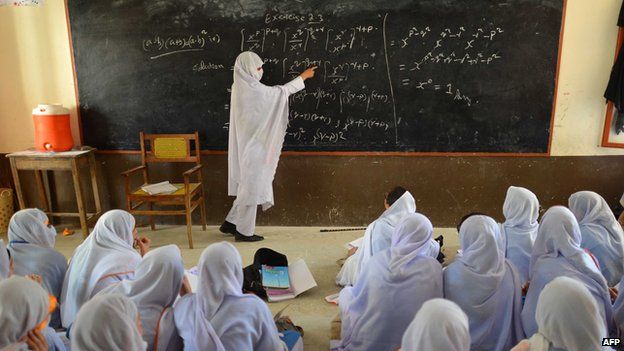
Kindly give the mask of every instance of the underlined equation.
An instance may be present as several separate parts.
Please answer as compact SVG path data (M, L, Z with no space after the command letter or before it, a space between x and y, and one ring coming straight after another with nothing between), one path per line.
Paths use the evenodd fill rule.
M188 52L204 51L209 47L221 44L221 34L208 31L204 29L196 33L173 35L165 35L155 34L148 38L142 39L142 50L149 55L149 59L154 60L166 56Z

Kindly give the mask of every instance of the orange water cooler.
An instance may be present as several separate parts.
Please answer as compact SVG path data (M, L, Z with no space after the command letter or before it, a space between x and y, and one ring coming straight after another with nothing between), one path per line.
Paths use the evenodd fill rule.
M71 132L69 110L58 104L41 104L33 110L33 116L35 136L35 149L39 151L49 151L58 152L71 150L73 146L73 140Z

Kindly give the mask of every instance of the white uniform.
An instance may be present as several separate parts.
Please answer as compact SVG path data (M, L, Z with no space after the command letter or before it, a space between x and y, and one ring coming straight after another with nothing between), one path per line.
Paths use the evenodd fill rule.
M274 205L272 183L279 159L288 123L288 96L305 88L303 80L300 76L285 85L269 87L261 83L262 70L258 70L263 63L259 56L252 52L243 52L237 58L234 67L234 81L232 88L229 133L228 160L228 195L237 197L232 208L226 218L228 222L235 224L238 232L246 236L254 235L257 205L262 205L263 211Z

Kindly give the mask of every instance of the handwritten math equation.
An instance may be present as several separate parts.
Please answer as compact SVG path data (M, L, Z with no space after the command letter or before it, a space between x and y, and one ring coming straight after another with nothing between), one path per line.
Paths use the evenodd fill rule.
M397 105L427 104L431 98L468 109L478 105L480 93L460 78L448 78L449 74L439 75L445 70L466 71L496 67L505 61L506 57L500 50L507 34L504 26L485 19L478 24L447 27L433 22L416 25L395 24L391 15L381 13L373 20L346 25L337 18L318 13L301 14L267 13L260 23L228 29L207 27L198 32L173 34L155 33L141 40L141 48L147 61L163 61L179 55L193 55L194 63L187 69L208 79L213 75L231 75L232 59L214 56L215 51L223 52L235 47L235 51L255 51L283 82L300 75L309 66L318 66L316 78L308 88L290 97L290 121L286 143L337 144L366 133L387 134L389 139L398 138L397 130L402 119L397 113ZM223 107L229 111L229 101Z

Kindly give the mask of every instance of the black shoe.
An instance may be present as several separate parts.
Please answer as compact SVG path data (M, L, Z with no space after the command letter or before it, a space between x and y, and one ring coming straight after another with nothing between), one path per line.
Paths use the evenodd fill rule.
M251 236L246 236L242 234L237 231L234 235L236 243L237 242L255 242L264 240L264 237L260 236L255 234Z
M236 225L227 221L224 221L222 225L220 226L219 230L224 234L228 234L235 235L236 233Z

